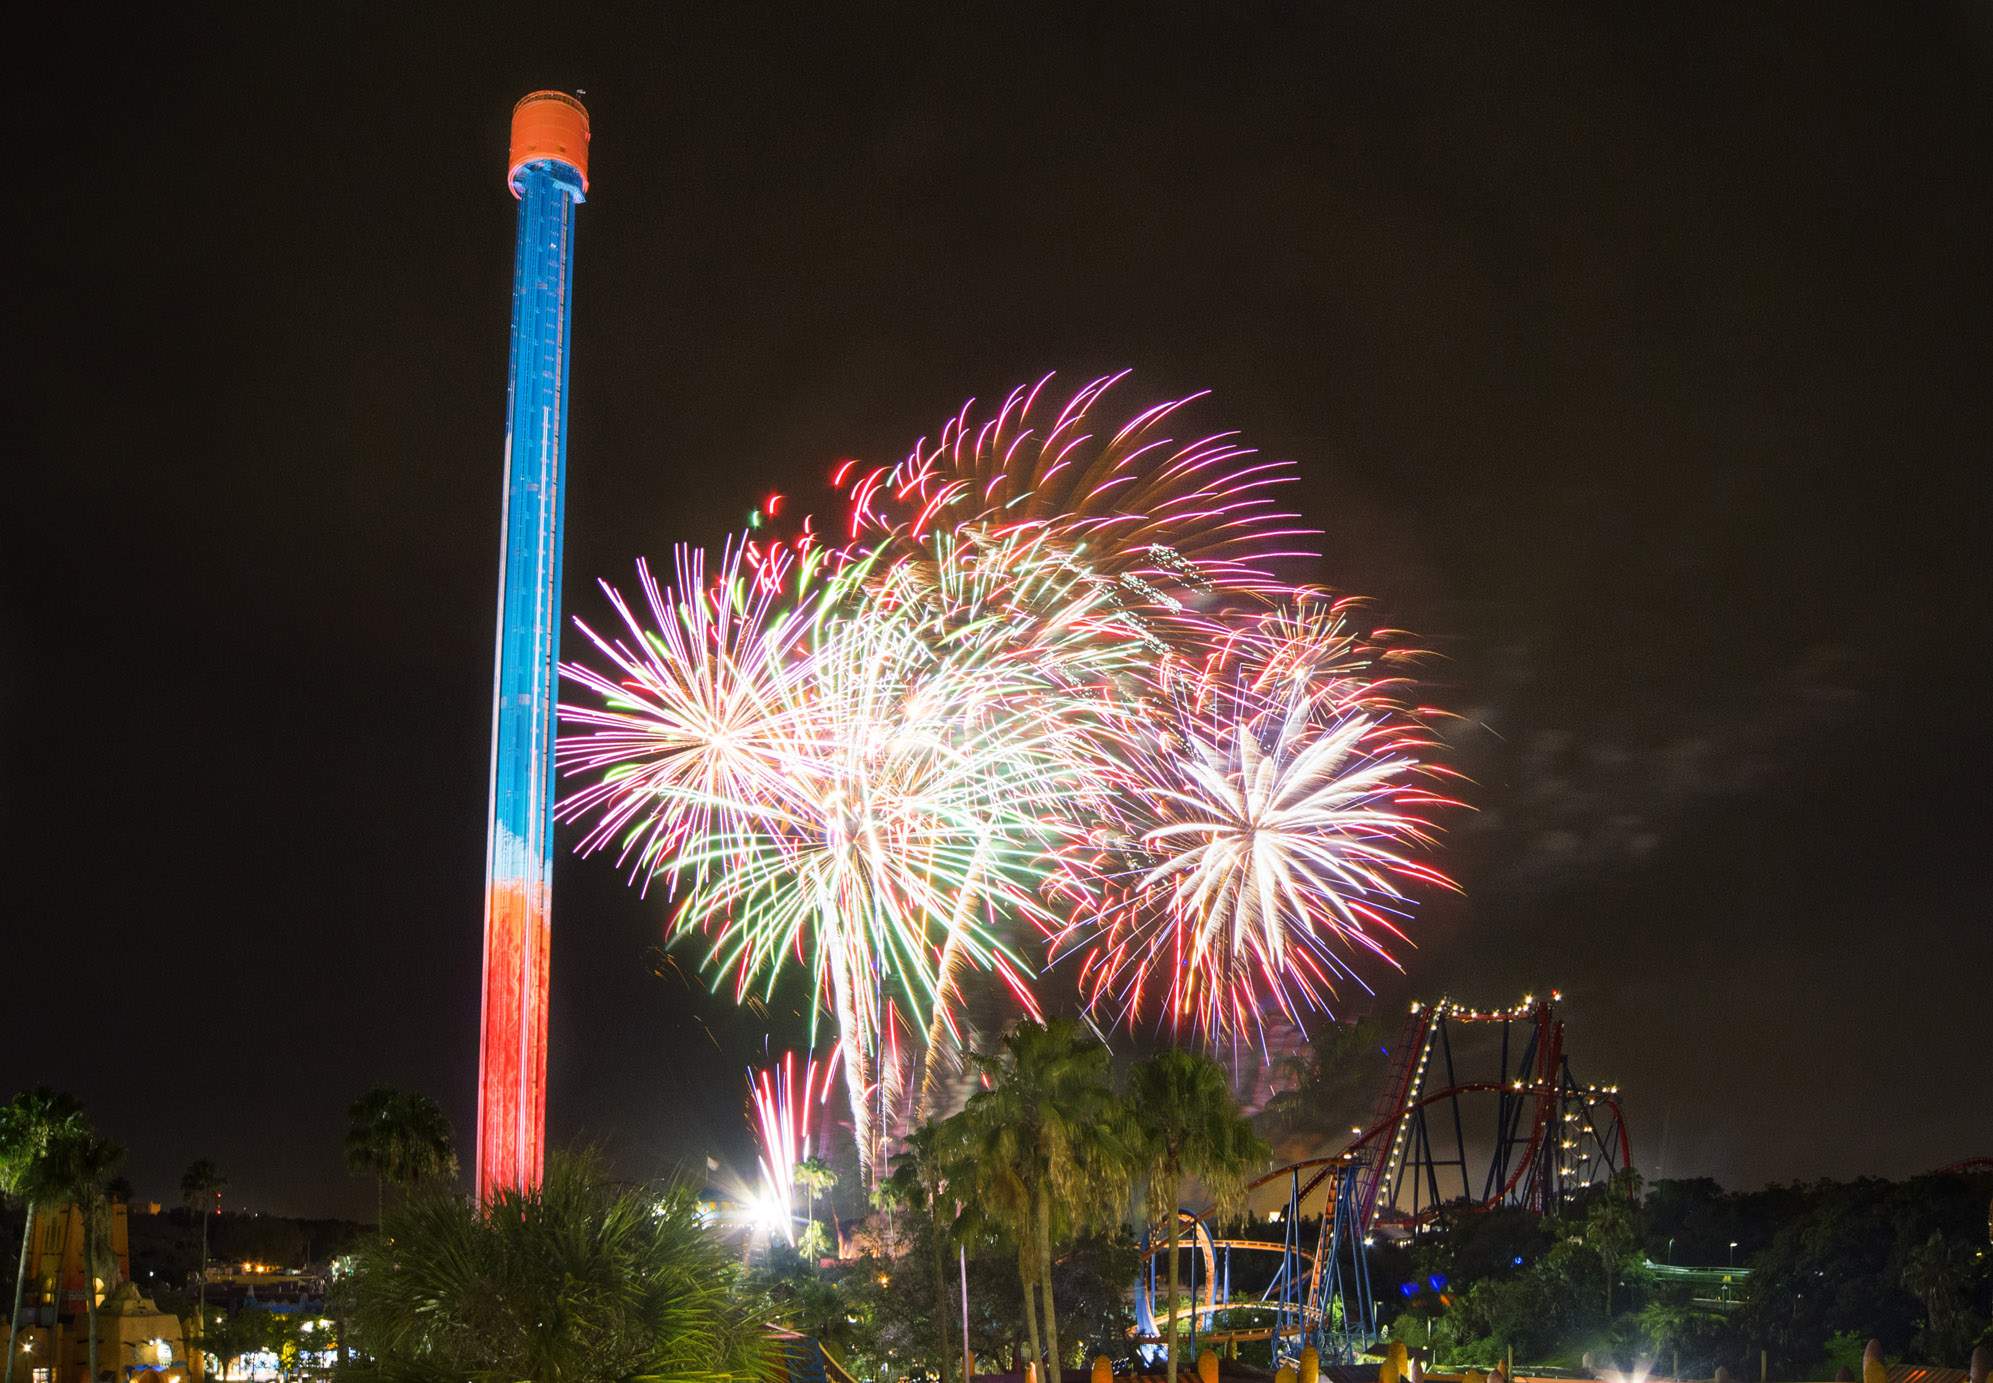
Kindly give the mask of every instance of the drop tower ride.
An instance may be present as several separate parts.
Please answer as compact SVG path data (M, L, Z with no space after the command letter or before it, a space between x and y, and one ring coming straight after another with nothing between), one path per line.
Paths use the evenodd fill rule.
M490 771L477 1144L477 1187L482 1202L500 1190L537 1185L543 1168L552 852L552 753L562 554L574 219L587 190L589 119L582 103L559 91L535 91L513 109L507 182L518 201Z

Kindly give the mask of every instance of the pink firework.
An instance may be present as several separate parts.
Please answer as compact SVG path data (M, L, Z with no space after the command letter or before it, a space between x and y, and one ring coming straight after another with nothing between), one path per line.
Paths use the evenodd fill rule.
M575 624L608 666L602 671L580 661L563 664L562 674L598 696L600 704L563 703L557 761L564 773L601 775L563 800L558 811L564 819L594 818L576 849L586 855L611 846L644 884L661 872L675 886L684 859L692 857L701 876L713 861L709 851L686 847L722 837L733 828L731 804L764 800L779 787L780 761L775 751L795 713L786 684L803 653L809 610L786 595L767 564L755 569L749 544L729 545L709 578L704 551L679 547L673 587L662 587L645 562L639 561L640 612L607 582L598 583L624 625L620 635L604 637L579 619ZM657 803L669 800L676 809L660 813ZM809 573L792 565L800 586Z
M1074 563L1132 608L1175 612L1246 592L1279 597L1288 589L1275 570L1286 558L1315 556L1314 536L1277 497L1298 475L1292 462L1266 458L1241 442L1239 433L1183 426L1202 391L1110 419L1104 400L1129 371L1093 380L1060 401L1049 394L1052 374L1013 389L992 414L977 415L972 401L894 466L841 462L831 479L847 503L839 536L845 551L874 551L897 540L917 545L938 529L1001 537L1040 531L1054 535Z
M798 1168L817 1154L815 1119L826 1099L835 1058L820 1066L813 1056L805 1060L799 1072L796 1053L787 1051L775 1065L749 1072L751 1123L757 1139L758 1184L750 1224L793 1244Z
M1453 885L1422 858L1433 842L1432 812L1457 803L1434 788L1449 773L1430 761L1435 744L1417 716L1399 707L1400 678L1379 675L1379 664L1403 656L1359 641L1344 626L1345 605L1309 601L1264 617L1225 644L1204 668L1175 682L1124 734L1123 794L1132 828L1119 849L1096 852L1092 864L1108 876L1099 909L1074 921L1055 941L1055 952L1080 950L1082 990L1108 1016L1134 1024L1152 1003L1161 1022L1216 1038L1258 1031L1265 1002L1297 1021L1303 1009L1326 1011L1341 982L1362 983L1363 962L1393 966L1416 888Z

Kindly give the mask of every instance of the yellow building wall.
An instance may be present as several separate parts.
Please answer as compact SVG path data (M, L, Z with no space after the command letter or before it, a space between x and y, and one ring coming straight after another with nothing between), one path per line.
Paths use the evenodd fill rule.
M162 1312L129 1283L129 1243L126 1207L118 1202L100 1209L100 1227L106 1236L94 1280L86 1287L84 1222L79 1207L72 1205L37 1212L29 1252L29 1279L24 1301L24 1325L18 1341L9 1337L6 1320L0 1317L0 1350L15 1351L16 1383L89 1383L88 1289L98 1305L98 1368L122 1380L134 1365L156 1369L157 1383L181 1383L186 1377L186 1355L179 1318Z

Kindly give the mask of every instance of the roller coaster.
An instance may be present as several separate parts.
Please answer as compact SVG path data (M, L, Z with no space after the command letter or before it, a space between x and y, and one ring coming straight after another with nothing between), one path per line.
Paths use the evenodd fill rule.
M1276 1359L1293 1359L1311 1343L1324 1363L1353 1363L1376 1339L1376 1305L1371 1290L1368 1249L1380 1233L1403 1239L1423 1232L1442 1213L1518 1209L1547 1215L1631 1165L1631 1146L1617 1087L1582 1083L1573 1075L1556 990L1546 1000L1530 994L1507 1009L1482 1010L1450 999L1414 1004L1368 1124L1351 1128L1351 1141L1336 1153L1283 1165L1248 1185L1248 1202L1285 1189L1285 1204L1234 1237L1218 1237L1208 1213L1179 1209L1182 1242L1189 1250L1188 1286L1176 1313L1192 1358L1201 1346L1266 1341ZM1143 1267L1136 1286L1136 1344L1146 1352L1160 1353L1166 1249L1152 1228L1143 1244Z

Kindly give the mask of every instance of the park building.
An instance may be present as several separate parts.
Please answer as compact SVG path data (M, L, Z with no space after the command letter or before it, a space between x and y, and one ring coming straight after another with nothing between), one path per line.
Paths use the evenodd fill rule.
M230 1314L245 1310L259 1310L285 1315L322 1315L329 1286L328 1273L305 1268L285 1267L257 1262L212 1265L207 1275L207 1304Z
M96 1300L97 1362L100 1377L149 1383L183 1383L191 1377L180 1318L162 1311L131 1282L127 1206L116 1200L101 1210L101 1229L108 1232L96 1273L86 1274L84 1216L75 1204L38 1212L28 1250L21 1329L17 1340L0 1314L0 1339L13 1354L16 1383L89 1383L90 1296Z

